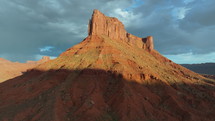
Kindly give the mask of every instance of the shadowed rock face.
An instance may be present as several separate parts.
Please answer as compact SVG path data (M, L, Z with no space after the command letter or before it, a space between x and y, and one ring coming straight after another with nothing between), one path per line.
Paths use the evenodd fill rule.
M152 51L154 49L153 42L153 38L154 37L150 36L146 38L143 38L137 37L131 34L126 31L123 24L116 18L112 17L108 17L104 15L104 14L97 10L94 10L92 17L93 18L89 21L88 34L91 35L105 35L109 37L110 39L117 40L125 41L126 42L133 46L145 49L146 50Z
M178 82L174 83L164 82L164 80L156 79L152 77L144 78L145 82L141 84L133 80L127 80L119 73L111 71L96 69L69 70L63 69L44 71L34 69L25 73L24 75L5 82L0 85L0 98L2 99L0 102L0 120L3 121L65 121L142 121L149 121L153 120L160 121L214 121L214 113L215 109L214 106L215 96L214 98L215 83L206 79L206 80L199 79L200 84Z
M93 29L89 31L92 33L80 43L70 48L64 52L57 58L42 64L18 77L4 82L0 84L0 121L154 121L214 121L214 114L215 110L214 106L215 96L215 80L208 79L181 66L160 55L156 50L147 51L154 46L146 46L136 47L136 43L140 42L136 36L126 34L132 39L122 40L112 38L105 34L95 33ZM145 39L141 39L143 43L153 44L152 36ZM96 11L94 11L94 16Z
M153 37L151 36L146 37L148 38L143 38L143 41L145 44L143 48L147 50L152 51L154 48Z

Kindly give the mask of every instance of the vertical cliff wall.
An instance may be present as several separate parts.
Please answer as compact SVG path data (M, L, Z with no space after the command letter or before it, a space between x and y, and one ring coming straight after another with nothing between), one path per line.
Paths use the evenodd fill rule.
M94 10L91 20L89 22L88 32L89 36L94 35L103 35L107 36L112 39L114 40L118 40L125 41L129 44L133 46L134 46L145 49L146 50L152 51L154 47L153 42L153 38L154 37L150 36L146 38L142 38L135 36L131 34L126 32L124 25L116 18L112 17L108 17L106 16L98 10Z

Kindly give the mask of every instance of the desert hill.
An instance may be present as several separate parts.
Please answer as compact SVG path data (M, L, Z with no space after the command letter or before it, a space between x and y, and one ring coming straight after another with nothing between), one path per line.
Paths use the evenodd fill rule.
M94 10L92 17L89 23L89 35L80 43L70 48L55 59L42 64L18 77L4 82L0 84L0 120L5 121L215 121L214 111L215 113L215 80L206 78L183 67L173 62L159 54L154 48L152 36L140 38L126 32L122 23L116 18L106 16L97 10Z
M1 58L0 59L0 83L4 81L18 76L21 75L21 74L29 69L33 69L32 68L49 60L50 60L50 58L45 56L40 60L38 61L29 61L26 63L12 62L8 60Z

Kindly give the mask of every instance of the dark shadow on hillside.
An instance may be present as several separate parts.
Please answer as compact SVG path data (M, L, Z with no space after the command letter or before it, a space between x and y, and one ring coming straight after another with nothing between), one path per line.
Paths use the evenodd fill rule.
M196 84L181 83L167 84L162 80L151 78L147 80L142 84L138 83L134 80L126 80L122 75L115 72L96 69L70 70L62 69L60 70L50 70L48 71L32 70L26 72L21 76L15 78L4 82L0 84L0 121L55 121L127 121L189 121L193 120L198 121L204 120L205 121L214 121L215 117L214 115L215 109L215 83L209 80L198 80L204 82L204 86L200 83Z

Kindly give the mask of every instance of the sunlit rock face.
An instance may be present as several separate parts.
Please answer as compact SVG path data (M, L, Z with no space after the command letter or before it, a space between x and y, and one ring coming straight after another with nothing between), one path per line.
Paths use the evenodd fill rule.
M21 75L29 69L31 69L37 66L50 60L50 57L46 56L43 56L42 59L41 59L37 61L27 61L26 63L12 62L8 60L1 58L0 59L0 83L13 78Z
M154 47L153 44L153 38L154 37L150 36L146 38L142 38L135 36L131 34L126 31L124 25L116 18L112 17L108 17L104 15L104 14L97 10L94 10L91 20L89 21L88 32L89 36L92 35L98 35L96 36L104 35L110 38L111 39L116 40L120 40L126 42L131 45L134 46L145 49L146 50L152 51Z

